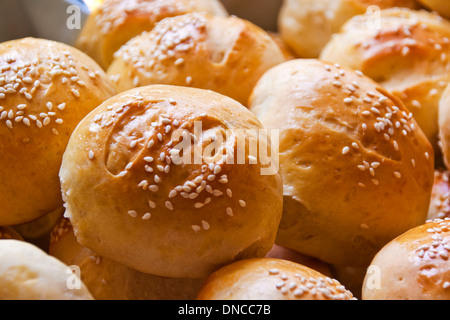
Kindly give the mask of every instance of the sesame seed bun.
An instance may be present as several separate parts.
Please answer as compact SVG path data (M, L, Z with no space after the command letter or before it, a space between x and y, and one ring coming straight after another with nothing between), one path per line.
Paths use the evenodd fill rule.
M70 221L63 217L55 226L52 232L50 240L49 254L57 258L68 265L76 265L80 267L81 273L81 279L96 300L190 300L195 299L204 279L194 279L168 278L145 274L127 267L122 264L102 257L91 250L79 244L76 239Z
M102 102L112 96L115 92L105 74L93 60L80 51L62 43L42 39L27 38L0 43L0 142L0 204L0 225L12 225L26 223L36 219L62 205L58 172L66 145L73 130L83 117Z
M362 300L450 300L450 266L449 262L450 250L450 218L436 219L406 232L387 244L376 256L372 262L364 281L362 296Z
M114 53L129 40L145 31L149 31L160 21L166 18L186 14L192 12L206 12L213 15L224 16L229 15L219 0L104 0L100 6L89 15L86 22L81 31L75 46L85 52L92 57L106 70L112 61Z
M447 0L418 0L419 4L420 3L429 9L434 11L447 18L450 18L450 2Z
M9 227L3 227L0 227L0 239L10 239L23 240L23 238L18 232L13 229Z
M268 258L255 258L242 260L223 267L216 271L207 278L198 295L196 300L354 300L353 295L343 286L337 281L303 265L288 260Z
M437 170L435 172L434 183L431 198L430 206L428 215L427 220L442 219L449 217L450 219L450 182L449 171Z
M19 240L0 240L0 296L2 300L92 300L93 298L83 283L76 275L71 273L69 267L57 259L49 255L37 247L27 242Z
M434 175L434 158L433 149L426 137L401 101L370 79L356 71L314 59L297 59L279 65L266 72L256 86L250 99L250 107L266 129L279 129L280 173L283 179L284 189L283 214L276 240L277 244L334 265L349 266L367 266L373 257L383 245L405 231L424 222L427 216ZM402 124L398 129L396 123Z
M282 212L282 185L279 173L263 174L265 165L262 161L250 162L253 157L245 146L251 141L258 142L260 148L271 147L270 140L260 139L255 130L263 129L261 124L248 109L230 98L208 90L164 85L157 85L128 90L106 101L84 119L74 132L64 155L60 176L67 217L71 220L77 240L83 245L105 257L142 272L165 277L201 278L220 266L242 258L264 256L272 247ZM234 159L238 151L244 160Z
M342 25L349 19L356 15L363 14L367 11L370 6L377 6L381 9L393 7L398 7L417 8L416 0L335 0L331 1L327 0L285 0L278 16L278 27L282 38L292 49L299 57L308 58L317 58L322 50L335 33L339 32Z
M379 14L379 26L369 23L371 18L363 15L357 16L348 21L326 46L320 55L321 59L340 64L361 71L401 99L409 111L413 113L414 117L434 147L436 155L439 151L437 142L439 129L438 122L439 101L450 78L450 22L430 12L398 8L382 10Z
M235 17L220 17L196 13L184 15L165 19L156 25L152 31L143 33L131 40L115 53L115 57L107 72L114 84L117 91L121 92L135 87L153 84L162 84L186 86L212 90L230 97L245 105L253 87L262 74L270 68L286 60L277 44L265 31L248 21Z

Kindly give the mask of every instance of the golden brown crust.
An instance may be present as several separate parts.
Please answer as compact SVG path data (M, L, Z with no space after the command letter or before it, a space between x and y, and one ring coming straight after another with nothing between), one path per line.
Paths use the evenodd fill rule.
M252 23L237 17L219 17L197 13L193 13L166 19L160 22L151 32L145 32L131 40L115 53L115 57L107 73L113 81L118 93L135 87L156 84L187 86L212 90L230 97L245 105L253 87L262 74L275 65L285 61L283 54L277 45L267 33Z
M261 258L257 259L246 259L227 265L216 271L207 278L198 295L196 300L354 300L353 295L343 286L337 281L303 265L288 260L268 258Z
M76 46L92 57L106 70L112 61L114 53L124 44L129 40L143 32L151 30L157 23L165 18L184 14L192 12L204 11L214 15L223 16L228 15L225 9L218 0L105 0L88 18L79 36Z
M19 240L0 240L0 299L5 300L93 300L93 298L84 284L76 274L70 274L71 269L65 264L33 245L27 242Z
M335 265L354 266L368 265L375 254L384 244L405 231L424 222L427 214L433 182L434 158L433 150L429 142L401 101L361 73L329 63L310 59L297 59L274 67L263 76L255 87L250 100L250 109L267 129L280 129L280 172L283 178L284 190L283 216L275 243Z
M191 300L195 298L200 287L204 279L187 279L165 278L139 272L114 261L102 257L87 248L80 245L74 236L73 229L68 219L62 218L55 226L52 232L50 245L49 254L57 258L68 265L77 265L80 269L81 279L96 300Z
M381 9L393 7L398 7L417 8L417 5L414 0L336 0L332 1L326 0L285 0L279 14L278 21L279 30L283 39L296 53L299 57L308 58L315 58L319 57L321 51L334 34L338 32L343 24L349 19L356 15L364 14L370 6L376 6Z
M362 72L379 83L401 99L408 109L413 113L415 118L433 145L437 150L438 122L438 109L439 101L449 79L450 29L450 23L437 15L424 11L395 8L381 11L379 28L369 23L368 16L357 16L348 21L341 30L327 45L322 52L320 58L324 60L335 62Z
M42 39L26 38L2 43L0 47L0 141L0 203L0 225L8 225L21 224L34 220L56 208L62 204L58 172L65 147L74 128L82 118L99 104L115 93L106 75L93 60L78 50L64 44Z
M243 138L264 143L256 134L256 129L262 129L261 124L248 109L228 97L206 90L173 86L156 85L129 90L106 101L82 121L72 136L63 159L60 175L67 216L73 224L76 237L81 244L109 259L117 261L142 272L168 277L201 278L219 266L237 259L265 255L272 247L282 210L282 187L280 175L260 175L264 164L231 164L224 155L226 148L237 155L237 141ZM222 137L211 144L211 135ZM181 148L184 140L193 148ZM192 156L197 147L195 162ZM214 145L217 150L208 150Z
M387 244L374 258L364 281L362 299L367 300L450 300L450 265L448 261L450 254L450 218L436 219L406 232Z
M450 2L446 0L418 0L419 4L420 3L429 9L435 11L444 17L449 18L450 18Z

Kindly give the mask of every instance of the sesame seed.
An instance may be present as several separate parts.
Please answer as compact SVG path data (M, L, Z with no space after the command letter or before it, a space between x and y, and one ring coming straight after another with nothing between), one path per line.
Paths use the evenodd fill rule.
M76 98L80 97L80 95L79 91L75 89L71 89L71 91L75 97L78 97Z
M120 177L124 177L128 172L125 170L121 172L117 175Z
M342 154L344 155L350 152L350 148L347 146L345 146L342 150Z
M200 208L204 206L204 204L200 202L196 202L194 205L195 208Z
M151 185L150 187L149 185L149 190L153 192L157 192L159 189L160 188L156 185Z
M147 220L151 218L151 214L150 213L146 213L142 216L142 220Z
M137 216L137 212L135 210L132 210L128 211L128 214L132 217L136 217Z
M209 230L210 226L208 222L204 220L201 221L203 229L205 230Z
M196 232L200 231L201 229L201 227L197 225L192 225L191 228Z
M227 207L226 210L226 214L230 216L233 216L233 214L234 216L233 211L231 207Z
M232 190L231 189L227 189L226 192L228 196L228 197L232 198Z
M269 269L268 271L270 275L275 275L279 274L279 270L276 268L272 268L274 269Z
M154 161L153 157L147 156L148 157L144 157L144 161L148 162L149 163L150 163Z
M373 179L371 180L374 185L379 185L379 181L377 179Z
M345 98L344 101L344 103L349 104L353 102L355 100L352 98Z
M11 121L9 120L6 121L6 125L9 129L13 129L13 126Z
M151 200L149 200L148 203L151 208L154 209L156 206L155 202L154 202Z
M166 201L165 204L166 208L170 210L173 210L173 206L171 202L170 201Z
M90 149L89 154L88 156L90 160L93 160L95 156L94 152L91 150Z

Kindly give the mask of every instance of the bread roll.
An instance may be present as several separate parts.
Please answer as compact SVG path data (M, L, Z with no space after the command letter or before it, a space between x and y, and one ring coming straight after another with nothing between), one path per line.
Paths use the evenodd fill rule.
M449 262L450 248L450 218L436 219L406 232L387 244L374 258L364 280L362 295L362 300L450 300L450 266Z
M208 90L164 85L156 85L129 90L106 101L80 123L71 138L63 159L60 176L67 217L71 220L78 242L102 256L142 272L160 276L196 279L203 277L222 265L247 257L262 257L272 248L282 211L282 185L280 176L260 157L255 157L249 146L258 143L260 149L271 148L270 139L261 139L257 131L262 129L261 124L248 109L230 98Z
M0 227L0 239L8 239L23 240L23 238L18 232L13 229L9 227Z
M80 274L83 282L96 300L190 300L195 299L204 279L189 279L165 278L139 272L114 261L106 259L78 243L74 235L72 226L68 219L62 218L55 226L52 232L50 241L49 254L57 258L68 265L76 265L80 267Z
M166 19L160 22L151 32L145 32L131 40L115 53L115 58L107 72L113 81L118 93L135 87L156 84L187 86L212 90L230 97L245 105L253 87L263 73L273 66L285 61L282 51L267 33L255 25L245 20L235 17L219 17L197 13L193 13Z
M83 283L72 270L71 268L30 243L19 240L0 240L0 300L92 300L93 298Z
M450 2L447 0L418 0L418 2L430 9L437 12L438 13L444 17L449 18L450 18Z
M288 260L268 258L255 258L242 260L223 267L216 271L207 278L198 295L196 300L353 300L353 295L343 286L337 281L303 265Z
M89 112L115 93L106 75L93 60L78 50L64 44L48 40L32 38L27 38L0 43L0 220L0 225L12 225L26 223L36 219L62 205L58 172L66 145L73 130L81 119Z
M370 79L350 69L313 59L298 59L284 63L269 70L256 85L250 100L250 107L266 129L279 129L280 173L283 179L284 189L283 214L276 240L277 244L334 265L360 267L367 266L375 254L386 243L405 231L424 222L426 218L433 184L434 158L433 150L429 142L401 101Z
M343 24L349 19L356 15L367 13L368 15L377 12L378 9L383 9L397 6L400 7L415 8L417 6L414 0L335 0L331 1L327 0L285 0L278 16L278 28L283 40L288 44L299 57L308 58L317 58L323 48L334 34L338 32Z
M428 215L427 220L442 219L449 217L450 219L450 190L449 173L448 171L436 170L435 172L434 183L431 198L430 206Z
M157 23L165 18L184 14L192 12L206 12L214 15L223 16L229 15L219 0L104 0L100 6L89 15L86 22L81 31L76 44L77 47L92 57L106 70L112 61L114 53L129 40L143 32L151 30Z
M449 79L450 71L449 57L450 51L450 22L430 12L396 8L380 11L380 23L378 27L371 26L366 16L358 16L353 18L344 25L340 33L334 36L321 53L321 59L337 63L361 71L367 76L373 79L401 99L408 109L413 113L414 117L437 151L439 101Z

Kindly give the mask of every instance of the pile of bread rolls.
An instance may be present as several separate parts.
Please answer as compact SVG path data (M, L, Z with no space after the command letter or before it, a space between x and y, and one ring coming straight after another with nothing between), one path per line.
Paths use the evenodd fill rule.
M229 12L220 0L105 0L97 2L73 46L41 38L26 38L0 43L0 266L0 299L167 300L450 300L450 106L450 14L447 1L338 0L284 0L278 15L277 33Z

